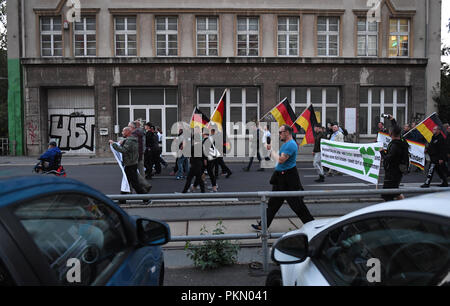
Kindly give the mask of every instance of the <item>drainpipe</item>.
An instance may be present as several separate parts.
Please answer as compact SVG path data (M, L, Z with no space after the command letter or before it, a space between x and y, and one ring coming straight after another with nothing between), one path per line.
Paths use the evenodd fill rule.
M24 58L25 56L25 17L25 0L21 0L21 36L22 42L20 58Z

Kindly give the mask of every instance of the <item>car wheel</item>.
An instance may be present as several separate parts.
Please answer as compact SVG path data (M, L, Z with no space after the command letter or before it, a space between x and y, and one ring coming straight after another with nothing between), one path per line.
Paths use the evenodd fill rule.
M276 270L272 270L268 275L266 279L266 286L275 287L282 286L282 278L281 271L278 269L274 269Z
M164 278L165 268L164 262L162 262L160 270L159 281L159 286L163 286L164 282Z

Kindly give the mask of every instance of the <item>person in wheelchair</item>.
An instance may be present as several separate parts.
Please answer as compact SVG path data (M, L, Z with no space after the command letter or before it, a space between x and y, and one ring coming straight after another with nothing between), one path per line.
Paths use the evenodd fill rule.
M60 149L58 147L55 141L50 141L49 143L48 150L39 157L40 162L34 167L34 171L38 173L42 172L57 171L61 165L61 161L62 153Z

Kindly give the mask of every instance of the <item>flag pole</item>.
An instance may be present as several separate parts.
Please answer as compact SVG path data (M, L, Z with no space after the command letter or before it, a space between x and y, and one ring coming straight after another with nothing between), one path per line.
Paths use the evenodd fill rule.
M403 136L404 139L406 135L407 135L414 130L417 129L417 125L418 126L428 119L435 114L437 113L435 112L434 112L418 124L412 129L405 134Z
M226 94L229 89L227 88L225 88L225 89L220 99L219 98L219 102L218 104L214 110L211 117L212 119L214 116L214 115L218 108L220 103ZM211 121L208 124L208 129L210 125L210 124L214 121L209 120ZM226 118L222 118L222 121L226 121L224 119ZM223 124L221 125L223 126ZM223 127L222 128L223 131Z
M277 104L268 112L262 117L258 120L261 121L263 120L261 119L264 119L268 114L272 112L273 108L274 110L275 108L286 100L287 100L287 97L286 97Z

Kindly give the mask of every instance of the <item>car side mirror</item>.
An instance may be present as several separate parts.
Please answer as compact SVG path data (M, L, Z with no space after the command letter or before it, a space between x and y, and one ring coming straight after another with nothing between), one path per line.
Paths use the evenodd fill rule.
M308 254L308 236L302 233L286 236L282 237L276 242L272 248L272 254L271 252L272 261L279 264L290 264L301 263L307 258Z
M166 223L159 221L142 218L136 219L137 230L137 234L138 240L141 244L153 246L167 244L170 240L170 228Z

